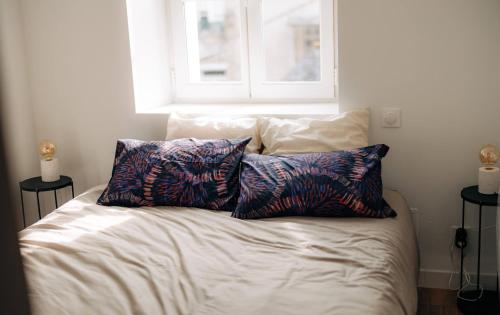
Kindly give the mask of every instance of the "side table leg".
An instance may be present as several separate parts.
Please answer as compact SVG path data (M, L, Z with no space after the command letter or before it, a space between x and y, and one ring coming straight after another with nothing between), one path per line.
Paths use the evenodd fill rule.
M477 279L476 288L479 293L480 283L480 268L481 248L481 241L482 217L482 204L480 204L479 209L479 221L478 240L478 252L477 271Z
M21 200L22 212L23 223L23 227L26 228L25 211L24 207L23 192L22 188L20 187Z
M74 188L73 183L71 183L72 197L72 198L76 197L74 195Z
M462 246L461 251L461 257L460 276L460 280L459 289L462 289L463 281L463 271L464 253L464 249ZM462 229L464 229L465 213L465 200L463 200L462 209Z
M39 219L41 219L41 215L40 204L39 197L39 193L40 192L36 191L37 202L39 217Z
M54 194L55 202L56 210L58 207L57 195L56 191L58 190L54 190Z

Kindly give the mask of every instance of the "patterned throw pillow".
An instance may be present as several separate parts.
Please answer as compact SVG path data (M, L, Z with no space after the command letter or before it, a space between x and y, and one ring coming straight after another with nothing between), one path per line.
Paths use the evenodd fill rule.
M231 216L243 219L253 219L280 216L289 216L293 215L310 216L374 217L381 218L396 216L396 212L388 206L382 197L381 160L386 154L389 148L383 144L345 151L341 151L326 153L317 153L283 156L270 156L251 154L243 156L240 180L241 187L237 207Z
M218 210L234 210L237 201L239 188L239 168L241 159L246 146L251 138L240 140L209 140L181 139L170 141L160 141L118 140L112 176L107 187L98 200L98 204L110 206L112 205L130 207L166 205L196 207Z

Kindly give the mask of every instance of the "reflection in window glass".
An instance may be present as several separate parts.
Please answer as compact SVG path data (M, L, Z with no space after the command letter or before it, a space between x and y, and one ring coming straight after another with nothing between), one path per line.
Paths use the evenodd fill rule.
M321 80L320 65L320 0L262 0L263 34L265 49L266 80L271 81L317 81Z
M241 80L241 62L240 5L238 0L186 0L185 5L186 32L189 72L189 77L191 82L208 81L237 81Z

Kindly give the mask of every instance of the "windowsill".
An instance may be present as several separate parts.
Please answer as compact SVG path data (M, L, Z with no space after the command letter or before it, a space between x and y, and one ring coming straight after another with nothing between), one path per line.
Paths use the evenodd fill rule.
M281 116L307 116L330 115L334 115L339 113L339 107L337 103L292 104L280 104L276 103L274 104L192 104L171 104L161 107L146 109L137 109L135 113L144 114L169 114L173 112L188 114L211 114L236 116L245 115L252 116L256 115L260 116L264 115Z

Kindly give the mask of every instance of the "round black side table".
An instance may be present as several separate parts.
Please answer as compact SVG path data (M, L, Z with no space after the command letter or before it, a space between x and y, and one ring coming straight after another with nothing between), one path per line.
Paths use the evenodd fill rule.
M480 273L481 251L481 242L482 214L483 206L487 206L494 207L498 206L498 194L487 195L479 193L477 185L463 188L461 192L462 204L462 229L464 229L465 219L465 207L466 201L479 206L478 229L478 242L477 265L477 273L476 286L475 290L463 291L460 295L464 298L457 297L457 304L459 309L465 314L500 314L498 306L498 275L497 278L497 292L484 290L480 299ZM461 247L461 254L460 285L462 287L463 273L464 247Z
M70 177L61 175L59 181L47 182L43 182L40 176L31 178L20 182L19 184L20 188L22 210L23 220L23 224L26 228L25 213L23 195L23 191L35 192L36 194L39 219L41 219L41 214L39 196L40 192L50 191L54 191L54 196L56 208L58 208L57 195L57 190L65 187L70 186L72 192L72 196L74 199L74 191L73 182Z

